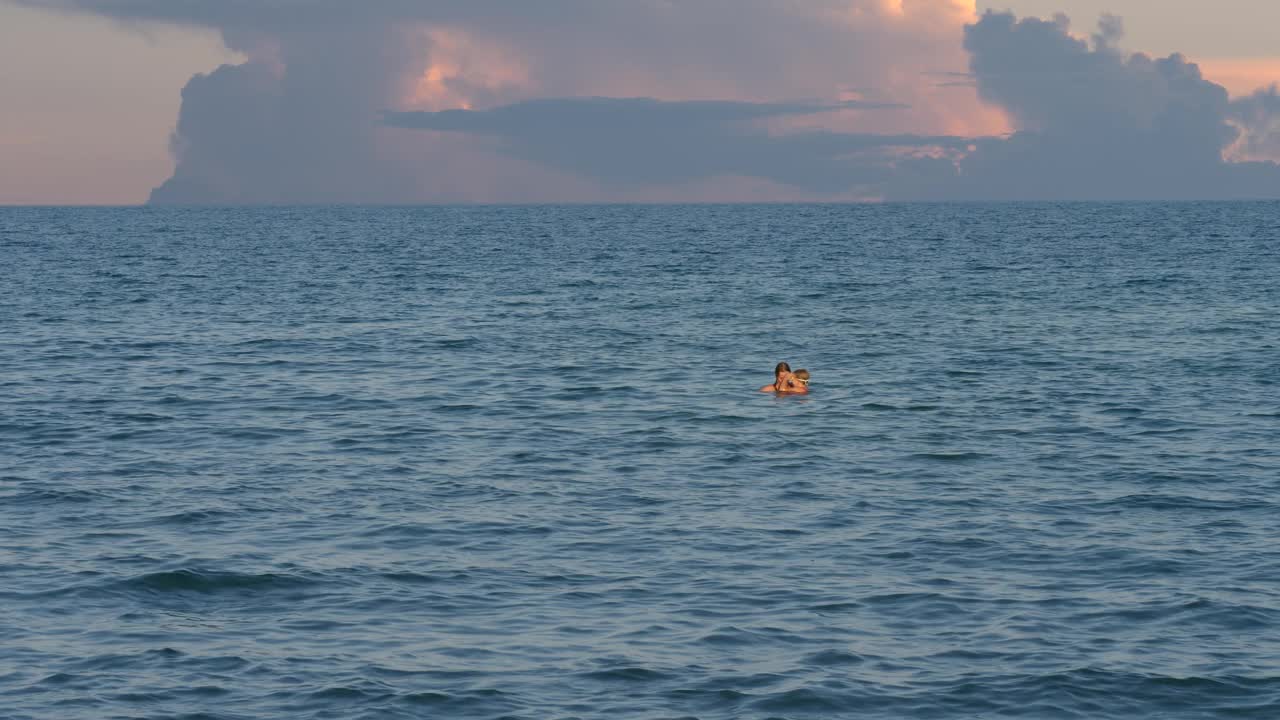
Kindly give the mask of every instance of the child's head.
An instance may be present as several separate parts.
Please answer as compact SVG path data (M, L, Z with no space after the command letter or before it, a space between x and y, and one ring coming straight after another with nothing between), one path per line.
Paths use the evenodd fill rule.
M793 377L804 386L809 385L810 375L808 369L800 369L793 372Z

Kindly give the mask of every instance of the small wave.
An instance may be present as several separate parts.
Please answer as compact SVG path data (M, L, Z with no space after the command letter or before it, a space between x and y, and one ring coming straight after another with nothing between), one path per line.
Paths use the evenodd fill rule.
M398 583L409 585L435 585L447 579L441 576L410 572L392 572L390 573L382 573L381 577L387 580Z
M187 593L210 594L226 592L267 592L275 590L296 589L316 584L316 581L292 575L270 573L252 574L229 572L208 572L186 569L149 573L118 582L118 588L131 591L143 591L151 593Z
M752 703L752 707L768 712L789 713L846 713L852 711L858 704L855 697L851 697L825 689L807 688L800 688L770 695Z
M74 674L58 672L47 676L41 679L37 684L45 684L60 685L69 683L74 681L78 678Z
M804 490L788 489L777 495L778 499L785 501L825 501L833 499L830 495Z
M900 408L894 405L874 402L865 403L861 406L863 409L875 411L892 411L900 409Z
M1272 504L1258 501L1245 502L1241 501L1226 501L1192 496L1138 493L1107 500L1100 503L1100 507L1112 507L1155 510L1187 510L1225 512L1269 509Z
M468 349L480 346L480 341L475 338L450 338L436 340L434 344L438 349L453 350Z
M114 420L118 420L126 422L145 423L151 423L170 422L176 419L172 416L149 413L124 413L110 416Z
M1188 281L1187 276L1176 274L1163 275L1150 277L1134 278L1125 281L1121 284L1126 287L1158 286L1161 285L1182 284Z
M867 659L862 656L848 651L830 649L814 653L804 658L807 664L823 667L856 665L864 663Z
M1148 411L1142 408L1122 406L1120 407L1110 407L1097 411L1101 414L1106 415L1117 415L1125 417L1136 417L1144 414Z
M255 338L257 339L245 340L232 344L231 347L244 348L267 349L299 349L309 347L317 341L310 339L270 338Z
M216 521L235 516L237 513L224 510L190 510L148 519L139 524L148 525L153 523L182 526L187 526Z
M705 644L717 646L729 646L752 645L759 642L763 639L753 633L734 627L725 627L703 636L699 641Z
M908 456L912 459L924 460L945 463L959 463L976 461L992 457L991 455L985 453L975 452L936 452L918 453Z
M343 686L334 686L310 693L310 699L327 702L344 702L364 700L374 700L388 697L389 693L384 689L363 688Z
M470 403L459 403L455 404L447 404L438 406L432 409L438 412L449 414L458 414L473 413L479 411L487 410L486 406Z
M229 439L253 441L267 441L286 437L306 434L308 430L301 428L277 427L239 427L235 428L219 428L209 431L213 435Z
M218 404L219 401L202 398L192 398L175 395L167 395L153 402L159 405L192 407L197 406L209 406Z
M486 716L510 718L510 713L518 707L518 703L505 692L491 688L481 688L451 694L437 691L421 691L404 694L395 698L397 702L415 707L425 706L436 709L444 717L452 717L473 716L481 714Z
M1193 706L1204 712L1204 716L1237 715L1233 710L1245 710L1270 696L1269 704L1273 709L1280 698L1280 678L1262 678L1148 675L1088 668L1063 672L1034 675L992 676L977 684L967 684L965 695L998 698L998 706L1012 710L1033 703L1042 707L1052 704L1061 708L1097 707L1092 716L1121 717L1177 717Z
M673 676L669 674L641 667L627 667L581 673L579 677L592 680L611 682L641 683L654 682L669 679Z
M415 705L439 705L447 703L453 700L453 696L446 693L424 691L422 692L412 693L404 696L403 700L407 703Z
M18 493L10 496L5 499L6 504L20 505L27 504L34 505L81 504L97 502L111 499L109 495L97 491L87 490L71 490L37 489Z

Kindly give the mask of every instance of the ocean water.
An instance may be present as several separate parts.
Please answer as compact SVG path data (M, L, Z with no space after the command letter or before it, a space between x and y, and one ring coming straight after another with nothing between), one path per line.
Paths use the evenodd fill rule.
M160 209L0 209L0 718L138 718L1280 718L1280 204L1171 204ZM759 392L780 359L813 372L811 395L782 398Z

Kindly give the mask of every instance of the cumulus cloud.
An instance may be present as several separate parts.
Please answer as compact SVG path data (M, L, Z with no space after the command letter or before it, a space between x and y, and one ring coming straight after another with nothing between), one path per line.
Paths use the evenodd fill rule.
M248 60L193 78L186 88L173 145L177 169L152 197L157 202L277 203L664 199L661 188L751 188L742 197L937 199L1279 197L1278 167L1276 90L1233 101L1180 55L1158 59L1119 50L1122 22L1106 16L1088 40L1073 35L1067 18L1017 20L1011 13L976 14L973 0L634 0L614 3L597 0L366 0L7 0L54 10L95 13L128 22L158 22L214 28Z
M1274 84L1267 88L1260 89L1250 96L1232 101L1229 119L1240 132L1238 142L1229 149L1228 154L1239 160L1280 161L1280 87Z
M155 202L260 203L391 202L412 200L412 194L404 191L418 171L377 150L377 133L369 111L400 91L401 83L384 68L414 62L412 47L396 39L396 30L374 26L350 30L334 36L299 33L263 49L254 44L260 40L252 35L235 39L233 48L252 53L250 61L236 66L229 65L192 79L183 91L183 102L172 144L177 163L174 176L152 194Z
M1252 142L1246 148L1257 156L1274 141L1275 98L1264 94L1233 105L1225 89L1204 79L1197 67L1178 54L1156 59L1140 53L1126 54L1117 48L1122 29L1118 19L1105 16L1091 42L1072 36L1068 18L1018 20L1009 13L988 13L965 30L965 47L971 55L970 70L980 97L1008 111L1018 129L1011 137L977 139L974 150L947 167L940 163L905 165L892 190L896 196L989 199L1191 199L1280 197L1280 168L1270 164L1224 162L1224 155L1238 142L1243 126Z

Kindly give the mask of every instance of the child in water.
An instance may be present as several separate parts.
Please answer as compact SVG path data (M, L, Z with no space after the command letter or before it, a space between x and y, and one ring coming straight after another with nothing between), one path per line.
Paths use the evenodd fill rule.
M777 392L800 394L806 394L809 392L808 387L810 379L810 372L806 369L799 369L794 372Z

